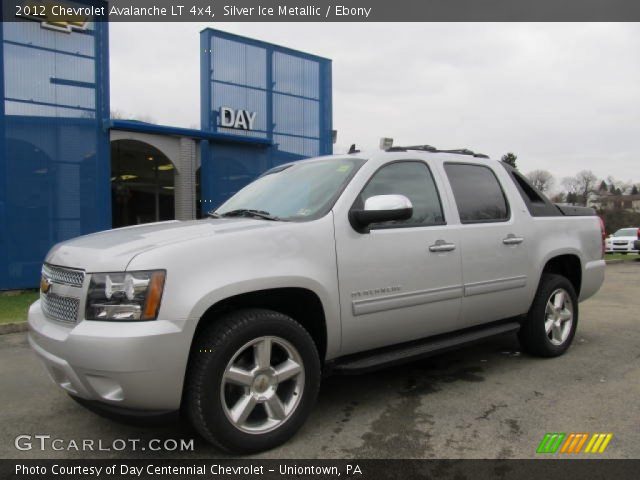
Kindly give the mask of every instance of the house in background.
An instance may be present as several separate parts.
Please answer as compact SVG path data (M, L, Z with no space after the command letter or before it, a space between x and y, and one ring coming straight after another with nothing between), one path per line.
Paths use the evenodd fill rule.
M600 210L621 210L640 213L640 194L626 195L614 195L608 194L606 195L602 195L590 202L590 206L591 206Z

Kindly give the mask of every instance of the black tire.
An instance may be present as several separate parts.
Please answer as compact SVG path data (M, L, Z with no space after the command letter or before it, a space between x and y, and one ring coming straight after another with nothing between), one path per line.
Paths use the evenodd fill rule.
M523 350L530 354L541 357L555 357L564 354L571 344L578 324L578 300L573 286L569 280L563 276L555 274L543 274L536 294L530 309L522 325L518 335ZM573 314L572 323L566 339L559 345L553 343L545 328L545 322L547 318L546 307L551 295L559 289L564 290L568 295L572 304Z
M294 435L307 419L315 403L321 379L321 364L315 343L305 328L289 317L274 311L258 309L248 309L233 312L213 323L200 333L193 344L185 388L186 413L195 429L208 441L220 448L233 453L253 453L273 448L285 442ZM248 433L235 426L226 415L221 394L223 376L228 364L246 344L264 336L278 337L290 343L301 357L304 376L301 398L297 400L297 405L284 422L273 430L263 433Z

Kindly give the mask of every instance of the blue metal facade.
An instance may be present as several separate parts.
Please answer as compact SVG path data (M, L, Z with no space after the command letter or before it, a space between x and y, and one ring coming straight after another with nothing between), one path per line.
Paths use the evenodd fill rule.
M332 87L331 60L275 45L211 29L205 29L201 34L201 126L204 131L230 135L249 140L258 138L268 140L268 147L252 144L234 145L212 141L202 142L202 161L201 174L203 211L217 206L249 182L271 167L308 157L332 153ZM254 129L246 130L220 126L220 107L256 112Z
M37 287L44 254L57 242L111 227L110 167L109 128L191 137L199 140L202 148L201 178L203 211L213 208L269 168L287 162L332 152L331 60L270 44L209 29L201 32L201 111L202 131L131 122L109 121L108 23L88 23L85 30L62 31L46 28L38 21L12 19L0 24L0 90L3 96L0 106L0 290ZM220 127L218 113L221 106L256 112L254 129L250 131ZM65 4L103 5L102 0L65 0Z
M107 23L88 23L83 31L63 32L45 28L37 21L11 19L1 24L0 73L0 87L3 97L0 107L0 290L37 286L42 261L48 249L57 242L80 235L109 228L111 224L110 201L110 165L108 132L103 126L109 115L108 34ZM102 5L96 0L83 0L74 3Z

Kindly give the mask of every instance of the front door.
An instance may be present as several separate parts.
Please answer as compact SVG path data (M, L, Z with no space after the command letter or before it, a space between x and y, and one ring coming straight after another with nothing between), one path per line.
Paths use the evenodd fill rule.
M368 233L360 233L353 229L346 218L336 218L336 240L342 323L342 353L347 354L416 339L456 329L462 295L461 268L458 229L446 224L439 192L429 166L424 161L411 161L389 162L375 172L354 203L354 208L361 208L367 198L378 195L398 194L406 196L413 204L413 214L410 220L373 224Z

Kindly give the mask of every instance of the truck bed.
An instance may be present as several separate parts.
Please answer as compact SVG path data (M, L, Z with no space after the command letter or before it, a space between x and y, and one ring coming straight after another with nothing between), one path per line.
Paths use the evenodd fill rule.
M594 209L590 207L574 206L570 206L562 205L554 204L560 211L564 216L593 216L597 214Z

